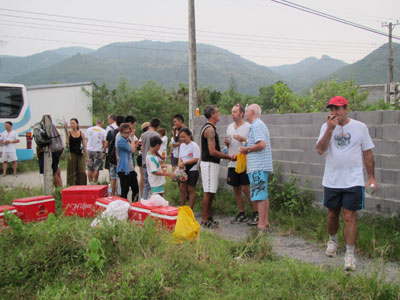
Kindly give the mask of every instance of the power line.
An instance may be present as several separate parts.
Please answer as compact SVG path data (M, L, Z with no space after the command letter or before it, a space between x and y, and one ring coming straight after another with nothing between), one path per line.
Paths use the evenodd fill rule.
M182 32L178 34L187 34L187 29L174 27L159 26L142 24L134 23L122 22L109 20L88 18L76 17L63 15L51 14L37 12L18 10L0 8L0 10L7 11L24 13L62 18L90 21L100 22L113 24L117 24L142 27L159 28L171 30L177 30ZM266 38L279 40L302 41L306 41L331 44L334 43L340 43L338 42L308 39L288 38L269 36L256 35L221 32L200 30L197 30L197 32L210 33L208 34L227 35L232 36L243 37L247 39L250 37L257 38ZM126 29L133 30L133 28L121 27L114 27L105 25L93 24L94 26L100 26L104 27ZM35 18L39 20L44 20L52 22L58 22L71 23L71 22L56 20L47 19L43 19ZM361 43L345 42L346 44L363 45L371 45L371 43ZM32 18L30 17L7 15L2 16L8 16L22 18ZM82 23L72 23L77 24L92 25L92 24ZM170 33L177 34L179 33L167 32L165 33Z
M332 20L338 22L367 31L388 37L388 34L385 33L372 28L367 27L363 25L359 24L340 18L324 13L320 11L309 8L289 1L283 0L270 0L273 2L303 11L312 14ZM392 38L400 40L400 37L394 36L392 36Z
M73 41L59 40L39 38L19 36L12 36L0 34L1 37L21 39L28 40L32 40L50 42L67 43L72 44L92 46L101 47L108 47L123 48L127 49L156 51L175 52L187 54L187 50L166 49L143 47L136 47L124 45L116 45L116 43L106 45L97 43L79 42ZM272 56L245 54L239 55L240 56L254 57L263 58L272 58L295 59L304 59L304 57L298 57L276 56ZM230 54L226 53L209 52L201 51L197 51L198 54L221 55L221 56L234 55L238 55L230 52ZM326 59L319 59L322 60L328 60Z
M130 34L130 35L116 31L108 31L101 29L91 29L76 27L69 27L56 25L42 24L28 22L24 22L4 20L0 20L0 22L9 22L21 24L26 24L24 25L8 24L2 23L0 24L10 26L40 29L78 33L118 37L137 38L144 38L146 39L155 37L160 40L165 39L162 41L176 41L177 37L163 36L135 35ZM250 43L248 42L237 44L231 42L221 41L220 40L216 41L208 39L203 40L199 39L205 43L216 42L220 45L232 46L239 47L249 47L253 48L256 47L260 49L284 49L292 51L295 50L311 50L332 51L345 52L362 53L366 51L358 51L355 49L351 49L355 46L349 46L350 49L337 48L333 48L329 45L320 45L317 49L314 44L297 43L295 42L288 45L290 48L285 47L285 43L273 41L267 44L259 43ZM303 47L293 46L296 45L301 45L312 46L312 48L307 47ZM272 44L276 44L279 46L269 46ZM42 27L40 26L53 26L51 27ZM89 31L80 31L82 30L91 30ZM53 27L61 28L62 29L57 29ZM38 26L33 26L31 25L40 25ZM182 38L183 41L187 39ZM167 39L172 38L173 40ZM360 47L355 47L358 49Z

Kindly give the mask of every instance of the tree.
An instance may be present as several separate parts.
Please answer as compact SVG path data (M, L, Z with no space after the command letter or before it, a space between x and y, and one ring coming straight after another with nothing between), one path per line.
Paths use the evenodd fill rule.
M276 111L278 108L277 104L273 101L273 98L275 94L275 85L278 84L282 84L286 85L287 89L289 89L288 86L281 81L277 81L275 84L268 86L263 86L259 88L259 99L260 105L263 111L270 112Z
M318 112L326 110L326 106L330 98L337 96L344 96L349 102L350 109L354 111L364 110L365 106L365 101L368 96L368 92L359 93L359 86L355 84L353 80L348 80L340 83L334 79L328 82L321 82L312 88L310 96L311 100L310 107L310 112Z

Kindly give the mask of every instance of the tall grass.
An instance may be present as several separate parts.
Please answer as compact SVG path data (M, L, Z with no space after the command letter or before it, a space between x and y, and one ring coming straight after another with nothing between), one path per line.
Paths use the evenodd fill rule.
M145 222L145 227L139 227L129 222L117 222L94 228L90 227L90 220L71 217L50 218L47 222L25 224L24 230L19 231L9 228L0 232L0 253L4 259L0 260L0 299L183 299L395 299L400 296L400 287L393 284L387 284L375 274L368 276L357 275L348 277L342 271L321 269L315 266L286 259L277 259L271 252L271 246L264 236L255 235L243 242L226 241L206 232L202 232L199 240L193 243L175 244L169 233L159 229L153 222ZM104 263L97 268L90 263L96 256L96 251L103 253ZM90 243L94 239L100 244L93 253Z

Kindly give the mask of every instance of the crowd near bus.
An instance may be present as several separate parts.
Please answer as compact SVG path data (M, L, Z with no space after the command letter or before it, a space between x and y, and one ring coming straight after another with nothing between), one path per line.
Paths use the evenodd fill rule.
M212 204L219 185L221 160L228 160L226 179L227 184L232 186L238 214L232 219L231 224L245 224L256 227L261 235L270 233L268 182L269 175L273 170L270 136L267 125L261 120L261 107L256 104L250 104L245 110L241 104L233 105L231 112L232 122L227 128L225 136L221 140L216 129L221 116L216 104L204 108L204 115L207 120L200 132L200 145L193 140L193 134L184 122L184 117L180 114L174 115L170 143L158 117L139 125L141 132L136 132L136 118L132 116L117 116L111 113L107 119L107 125L104 130L103 120L97 120L95 126L88 128L85 134L79 127L79 119L73 118L64 123L65 134L64 149L57 148L58 153L54 155L53 171L55 184L62 186L59 176L58 160L63 150L67 156L67 185L98 184L100 170L104 167L108 170L111 193L127 199L131 190L130 202L135 202L155 194L164 195L167 176L178 183L167 188L179 188L181 195L180 201L181 205L189 204L192 209L196 202L196 188L200 177L203 191L201 202L202 207L201 224L203 228L215 229L219 227L219 223L213 215ZM372 152L374 145L365 124L348 117L349 107L348 101L339 95L331 99L327 105L330 113L321 127L319 136L316 142L316 152L321 155L326 154L325 170L322 183L324 191L323 204L328 210L327 225L329 240L325 254L331 257L336 256L338 246L337 233L339 226L339 217L343 215L346 250L344 258L344 270L356 270L355 248L357 229L356 212L364 208L364 198L365 188L372 187L374 194L377 188L374 172L374 158ZM1 134L0 143L3 147L3 176L6 176L7 163L13 163L13 175L16 176L16 145L22 143L12 121L7 121L5 129ZM245 160L245 168L241 170L237 161L239 156ZM244 209L247 201L253 214L247 216ZM367 182L364 181L363 170L365 164L368 176ZM13 111L16 118L21 111L21 107L19 112ZM166 164L169 151L170 164ZM2 117L6 109L1 108Z

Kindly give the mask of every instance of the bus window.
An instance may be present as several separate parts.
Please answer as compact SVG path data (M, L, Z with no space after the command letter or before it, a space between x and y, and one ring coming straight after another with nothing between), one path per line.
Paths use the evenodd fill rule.
M26 88L22 85L16 84L0 83L0 135L5 131L5 122L9 121L13 123L12 129L18 133L20 142L16 145L16 149L18 161L28 160L33 158L33 152L31 140L31 116L29 102L26 96ZM0 145L0 147L0 153L2 150Z
M19 115L23 106L23 99L22 90L23 89L10 87L11 88L2 88L0 91L0 118L17 118Z

